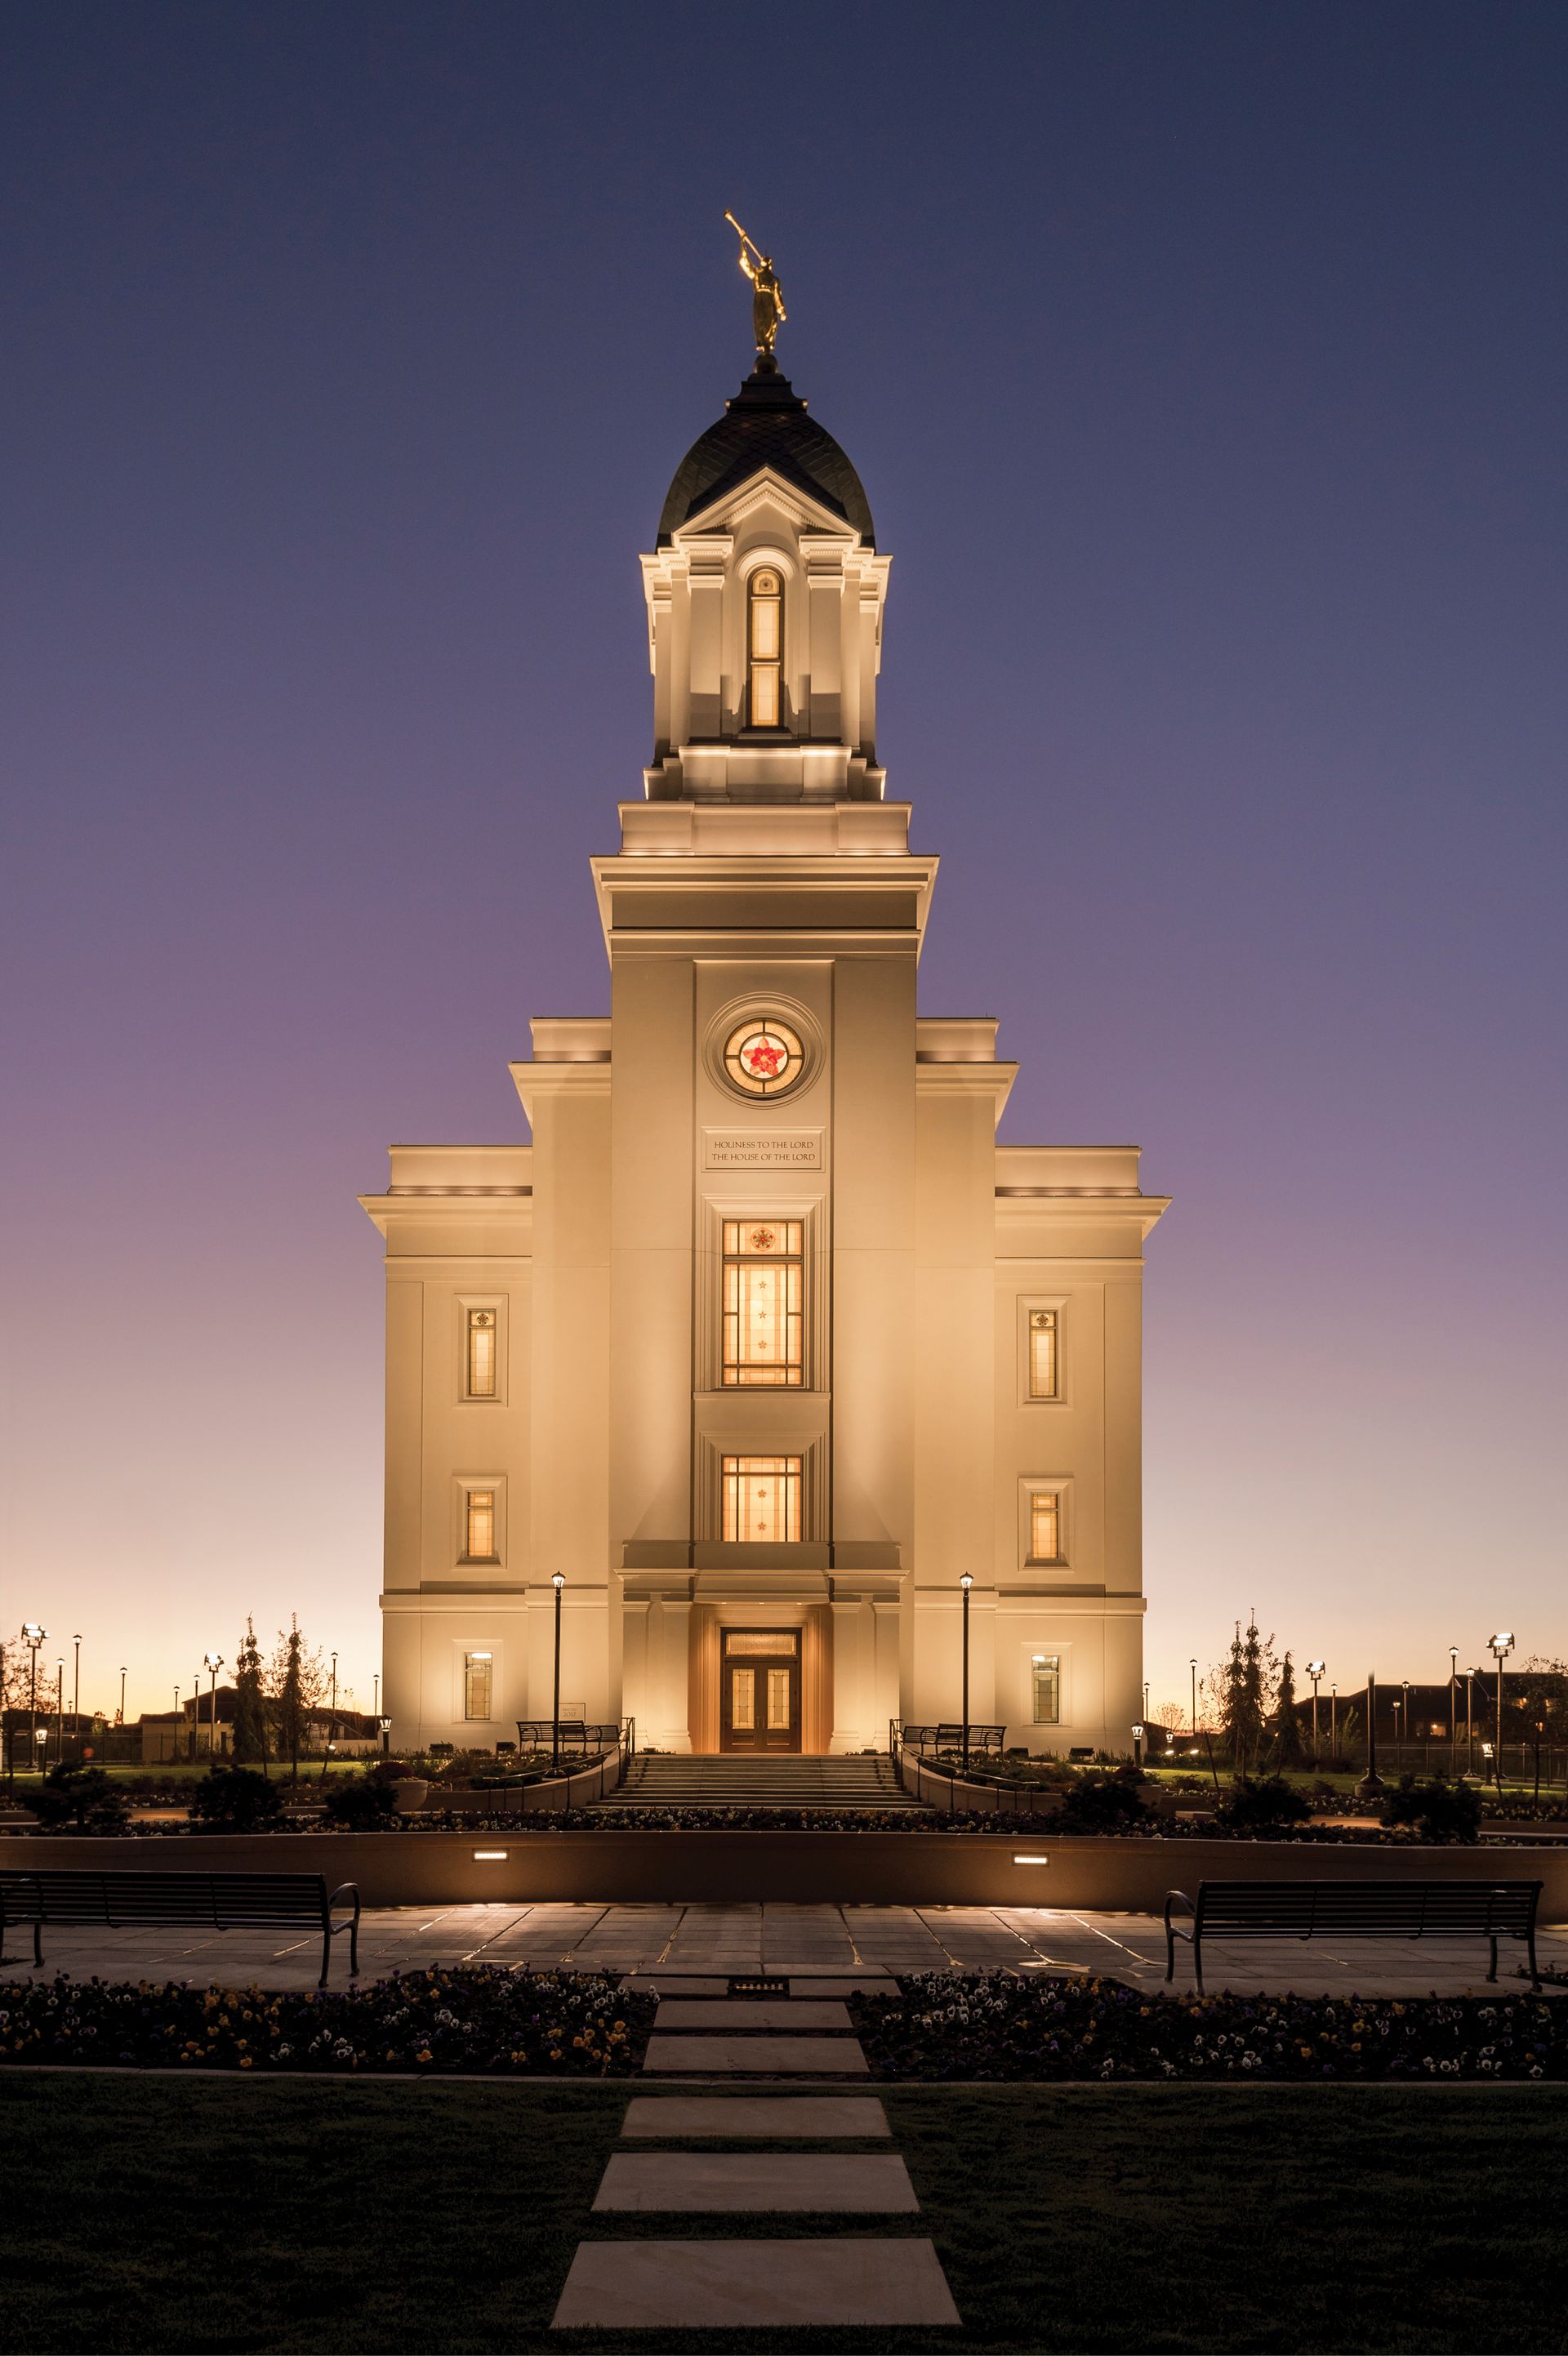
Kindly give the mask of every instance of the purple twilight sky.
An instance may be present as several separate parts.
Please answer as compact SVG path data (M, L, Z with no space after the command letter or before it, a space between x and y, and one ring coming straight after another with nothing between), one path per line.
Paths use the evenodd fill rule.
M1149 1249L1146 1451L1149 1675L1157 1708L1248 1610L1337 1677L1442 1676L1504 1620L1526 1652L1568 1652L1561 1497L1564 1311L1561 1223L1541 1191L1563 1173L1564 144L1568 15L1530 0L990 5L541 6L15 0L3 24L7 419L4 567L5 1633L27 1616L83 1637L83 1702L163 1706L205 1649L300 1618L368 1707L378 1644L381 1247L353 1197L383 1183L387 1141L523 1136L506 1068L532 1013L604 1011L607 983L586 872L650 747L639 570L672 469L750 364L727 205L776 252L789 308L783 364L860 468L893 569L881 704L891 786L943 864L921 984L929 1012L994 1013L1022 1069L1004 1138L1144 1145L1145 1184L1176 1198Z

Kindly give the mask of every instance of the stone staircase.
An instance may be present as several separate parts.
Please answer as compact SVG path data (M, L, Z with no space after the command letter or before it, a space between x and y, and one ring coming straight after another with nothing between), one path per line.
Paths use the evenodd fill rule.
M621 1785L598 1804L607 1807L720 1806L902 1810L924 1808L900 1789L890 1761L885 1756L859 1757L734 1754L706 1756L681 1755L637 1756Z

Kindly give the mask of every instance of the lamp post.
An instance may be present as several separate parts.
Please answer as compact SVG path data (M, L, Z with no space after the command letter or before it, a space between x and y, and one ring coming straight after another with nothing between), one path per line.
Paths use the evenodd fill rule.
M1367 1717L1367 1772L1358 1786L1358 1796L1371 1798L1380 1795L1385 1787L1377 1771L1376 1676L1369 1672L1368 1676L1366 1702Z
M1330 1715L1330 1741L1331 1758L1337 1759L1337 1682L1331 1682Z
M1475 1719L1474 1690L1476 1677L1486 1674L1480 1667L1473 1667L1466 1673L1466 1774L1474 1772Z
M1141 1772L1143 1756L1142 1748L1145 1729L1144 1723L1134 1723L1131 1729L1134 1745L1134 1767Z
M392 1723L391 1718L380 1717L378 1722L381 1737L382 1756L390 1755L390 1734Z
M1195 1744L1197 1731L1197 1662L1196 1656L1192 1656L1189 1663L1191 1680L1191 1730Z
M48 1630L38 1623L25 1623L21 1632L24 1642L30 1649L30 1679L28 1769L37 1762L36 1739L37 1735L37 1664L38 1649L47 1637Z
M563 1591L565 1583L564 1575L558 1571L551 1576L554 1597L553 1719L553 1768L558 1771L560 1751L560 1702L561 1682L562 1611Z
M338 1696L338 1653L334 1650L330 1655L330 1718L329 1740L335 1741L338 1733L337 1721Z
M1488 1648L1494 1655L1497 1665L1497 1725L1495 1762L1497 1789L1500 1794L1502 1787L1503 1709L1503 1662L1515 1647L1513 1632L1498 1631L1488 1639Z
M63 1676L64 1665L63 1656L58 1656L57 1660L56 1740L57 1764L63 1764Z
M80 1650L82 1638L79 1633L73 1634L73 1734L80 1747Z
M210 1684L209 1724L209 1758L216 1764L218 1747L216 1707L216 1679L219 1669L224 1665L223 1656L209 1650L203 1656L203 1664L209 1673Z
M122 1665L119 1671L121 1681L121 1690L118 1723L124 1728L125 1718L126 1690L126 1679L127 1672L125 1665Z
M961 1755L963 1771L967 1773L969 1762L970 1668L970 1605L972 1577L966 1572L961 1576L959 1583L961 1594L961 1692L962 1721L961 1741Z
M379 1718L380 1714L379 1691L381 1677L380 1672L374 1672L372 1680L373 1687L372 1716Z
M1315 1765L1317 1760L1319 1746L1318 1725L1318 1706L1319 1680L1326 1668L1326 1664L1322 1659L1306 1663L1306 1669L1313 1682L1313 1744Z
M1449 1686L1450 1709L1450 1759L1449 1772L1452 1777L1456 1772L1456 1745L1457 1646L1449 1646L1451 1665Z
M1395 1773L1399 1774L1401 1759L1401 1740L1402 1721L1401 1717L1402 1702L1398 1697L1394 1697L1391 1705L1393 1715L1393 1744L1395 1755Z

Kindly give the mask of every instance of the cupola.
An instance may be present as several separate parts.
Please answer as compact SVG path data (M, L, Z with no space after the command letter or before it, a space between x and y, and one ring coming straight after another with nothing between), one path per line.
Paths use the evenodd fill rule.
M680 464L663 505L654 553L641 558L655 702L654 761L645 773L648 798L744 801L881 799L886 777L875 756L875 696L889 558L877 553L871 509L855 468L833 437L814 421L768 352L759 351L755 370Z

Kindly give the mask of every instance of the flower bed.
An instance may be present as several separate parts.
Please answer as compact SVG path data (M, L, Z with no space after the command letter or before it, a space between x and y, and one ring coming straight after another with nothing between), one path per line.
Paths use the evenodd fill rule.
M1295 2081L1562 2080L1568 2077L1568 2005L1527 1995L1457 1999L1151 1995L1106 1979L978 1977L956 1983L947 1974L901 1976L897 1996L852 1998L854 2022L875 2074L886 2079L1038 2081L1172 2080Z
M255 2070L263 2073L493 2073L598 2077L626 2075L640 2065L657 2002L648 1994L619 1990L606 1975L512 1973L492 1965L408 1972L362 1988L317 1991L224 1990L176 1982L134 1985L57 1976L50 1981L0 1983L0 2062Z
M835 1809L829 1807L707 1806L632 1807L608 1802L600 1806L532 1812L492 1810L462 1812L436 1807L343 1827L324 1821L318 1810L287 1810L274 1821L244 1827L197 1821L133 1822L117 1836L125 1839L163 1841L242 1832L244 1837L352 1832L356 1836L413 1833L504 1834L510 1838L548 1838L559 1833L796 1831L857 1834L983 1834L1056 1843L1091 1838L1137 1842L1257 1842L1406 1848L1423 1846L1416 1826L1313 1822L1253 1828L1208 1818L1188 1824L1152 1815L1118 1824L1072 1824L1057 1815L995 1811ZM42 1827L18 1825L8 1828L14 1837L91 1836L92 1826ZM1482 1835L1478 1847L1513 1848L1518 1843L1504 1837Z

